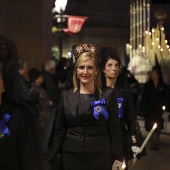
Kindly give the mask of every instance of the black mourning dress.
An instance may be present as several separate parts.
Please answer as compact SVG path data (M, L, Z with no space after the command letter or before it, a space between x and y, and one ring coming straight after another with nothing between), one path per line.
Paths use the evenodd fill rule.
M29 115L24 107L17 105L13 103L8 103L3 100L2 104L0 108L0 118L1 122L2 122L4 114L8 114L11 117L8 122L5 123L8 129L9 129L10 135L5 135L1 138L0 139L0 170L42 170L42 166L41 162L37 148L34 135L30 121Z
M64 152L63 157L64 165L64 169L67 170L77 170L81 169L84 170L107 170L111 169L111 152L109 151L86 151L82 152L74 152L72 153L68 152ZM86 114L90 108L89 102L90 104L90 102L95 100L94 95L95 94L80 94L77 116L81 122L86 115ZM96 133L96 137L97 139L97 135ZM91 147L93 146L88 146Z
M130 89L126 88L123 89L118 87L116 87L112 90L115 92L118 104L119 112L118 110L118 115L120 120L121 132L122 143L123 153L125 160L126 165L128 166L128 160L132 159L133 154L131 150L132 145L133 145L132 141L131 136L134 135L136 139L136 144L139 148L142 145L143 141L143 137L138 123L136 114L133 100L131 94ZM141 156L146 156L146 150L145 148L141 154ZM122 98L123 102L118 101ZM120 109L120 105L121 103L121 107ZM128 167L125 168L128 169Z
M62 153L62 157L63 169L66 170L111 170L114 159L122 160L121 149L121 140L119 120L117 116L117 106L114 112L109 111L114 109L110 108L109 110L108 104L104 107L108 110L109 116L107 120L101 113L99 117L98 121L93 115L94 108L89 104L93 101L96 101L102 99L107 99L103 95L95 93L96 94L80 94L79 91L73 93L72 91L68 90L63 93L62 99L59 107L59 111L56 120L56 126L54 131L53 152L53 157L57 155L57 153Z

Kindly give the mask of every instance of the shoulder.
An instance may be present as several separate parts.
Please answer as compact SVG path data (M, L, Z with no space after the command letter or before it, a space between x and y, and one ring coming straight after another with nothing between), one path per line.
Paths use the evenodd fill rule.
M116 100L117 92L117 90L109 87L104 87L106 88L102 89L102 95L106 98L108 102L111 101Z
M104 87L102 90L102 95L106 96L110 95L113 91L114 90L110 87Z
M74 93L73 90L75 89L71 88L69 89L64 89L63 94L65 96L70 95Z
M72 88L68 89L65 89L62 93L62 98L66 98L73 95L78 93L78 91L74 92L74 89Z

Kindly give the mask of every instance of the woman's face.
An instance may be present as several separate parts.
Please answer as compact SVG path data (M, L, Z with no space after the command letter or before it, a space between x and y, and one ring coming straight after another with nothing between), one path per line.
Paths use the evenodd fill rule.
M80 81L80 84L84 84L85 85L90 84L94 85L94 80L96 75L97 76L98 69L97 71L95 64L95 63L93 59L89 59L80 64L77 68L77 77Z
M151 78L154 82L155 81L159 79L159 75L158 75L157 71L152 71L151 74Z
M1 104L1 99L4 87L3 86L3 80L1 72L0 73L0 106Z
M119 76L120 68L118 61L113 59L110 59L106 62L105 67L103 70L103 71L108 78L117 78Z
M35 80L35 84L38 86L42 85L42 84L44 80L43 76L41 75Z

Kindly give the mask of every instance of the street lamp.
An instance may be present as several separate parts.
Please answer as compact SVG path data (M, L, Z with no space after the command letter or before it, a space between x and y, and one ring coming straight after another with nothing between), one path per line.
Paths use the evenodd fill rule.
M56 0L55 3L55 8L54 6L53 10L59 13L62 13L62 11L65 11L65 8L67 4L67 0Z
M57 14L53 17L55 20L55 24L58 26L54 28L56 34L59 39L59 51L60 53L59 56L61 60L62 54L62 39L65 34L64 33L71 35L79 32L81 29L84 23L88 17L84 16L83 16L65 15L64 13L66 5L67 5L67 0L56 0L55 2L55 6L52 11L54 15L57 11ZM67 20L67 24L66 26L66 22Z
M53 17L55 20L56 23L57 21L57 30L59 41L59 59L61 59L62 55L62 44L63 32L63 28L65 21L66 23L67 15L64 15L64 12L67 4L67 0L56 0L55 2L55 6L52 11L52 13L57 13L55 12L59 13L57 14Z

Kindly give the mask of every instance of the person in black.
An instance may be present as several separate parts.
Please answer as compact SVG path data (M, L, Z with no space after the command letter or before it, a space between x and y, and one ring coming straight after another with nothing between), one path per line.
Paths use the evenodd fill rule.
M141 112L145 113L144 118L145 116L145 127L146 131L150 131L155 123L157 123L157 127L151 137L150 143L152 145L150 146L152 150L157 150L159 149L160 131L163 130L164 126L164 121L162 117L163 111L162 107L165 106L167 110L168 106L169 97L168 90L168 86L164 83L160 72L158 67L153 67L153 68L150 74L150 79L145 83L141 100L141 104L140 108Z
M51 111L51 115L49 121L49 128L53 130L52 131L49 142L48 143L48 144L51 149L52 141L52 136L55 124L55 119L58 108L59 103L61 95L60 97L60 95L61 93L58 87L58 85L55 81L54 77L56 68L56 64L54 60L49 60L51 61L46 62L42 70L42 75L44 80L42 86L45 90L47 92L49 99L53 102L52 109L53 107L53 111Z
M132 152L131 147L135 145L135 146L139 148L143 141L143 139L137 119L136 112L133 99L126 75L121 71L122 65L121 61L117 52L117 50L111 47L103 47L102 50L100 64L102 71L102 80L103 86L107 87L111 87L114 92L115 92L117 100L117 104L119 109L118 114L120 120L121 128L122 145L123 149L123 155L125 159L126 169L127 170L128 168L128 160L132 158Z
M33 128L32 128L30 115L27 110L24 106L21 84L20 83L20 79L18 71L18 64L17 51L14 42L5 37L0 35L0 169L3 170L42 170L41 160L39 155L38 150L33 133Z
M62 154L62 160L63 170L112 170L112 165L115 159L117 160L119 167L118 169L121 168L122 154L121 138L120 131L120 127L119 120L117 114L117 103L113 93L109 93L109 91L105 91L103 96L101 89L101 84L100 73L97 56L99 56L100 48L98 45L92 44L78 44L73 46L73 53L76 61L75 66L73 77L73 88L64 90L59 107L57 115L54 133L52 154L50 159L50 163L54 165L58 163L59 154ZM117 169L114 163L113 170ZM53 169L57 169L57 167L52 167Z
M29 72L29 79L31 83L31 88L35 90L39 93L39 97L37 105L38 115L38 129L40 141L40 145L41 149L42 158L44 158L48 155L49 149L49 141L52 133L54 120L55 120L54 116L56 111L56 107L54 102L51 100L50 99L47 92L42 86L44 79L42 73L36 68L31 68ZM52 123L51 120L51 119L53 119Z
M20 79L21 89L22 93L22 97L24 101L24 104L27 109L29 114L30 114L31 119L31 123L34 131L33 130L35 140L37 145L39 148L39 153L40 151L40 139L38 133L38 112L36 104L38 103L39 95L39 93L35 90L31 88L31 84L30 84L28 72L29 72L29 66L27 58L24 56L19 56L18 59L18 68Z
M133 74L125 67L124 68L123 66L122 71L127 77L128 82L129 84L133 99L135 106L135 108L138 112L138 100L140 92L140 88L139 83L135 78Z

